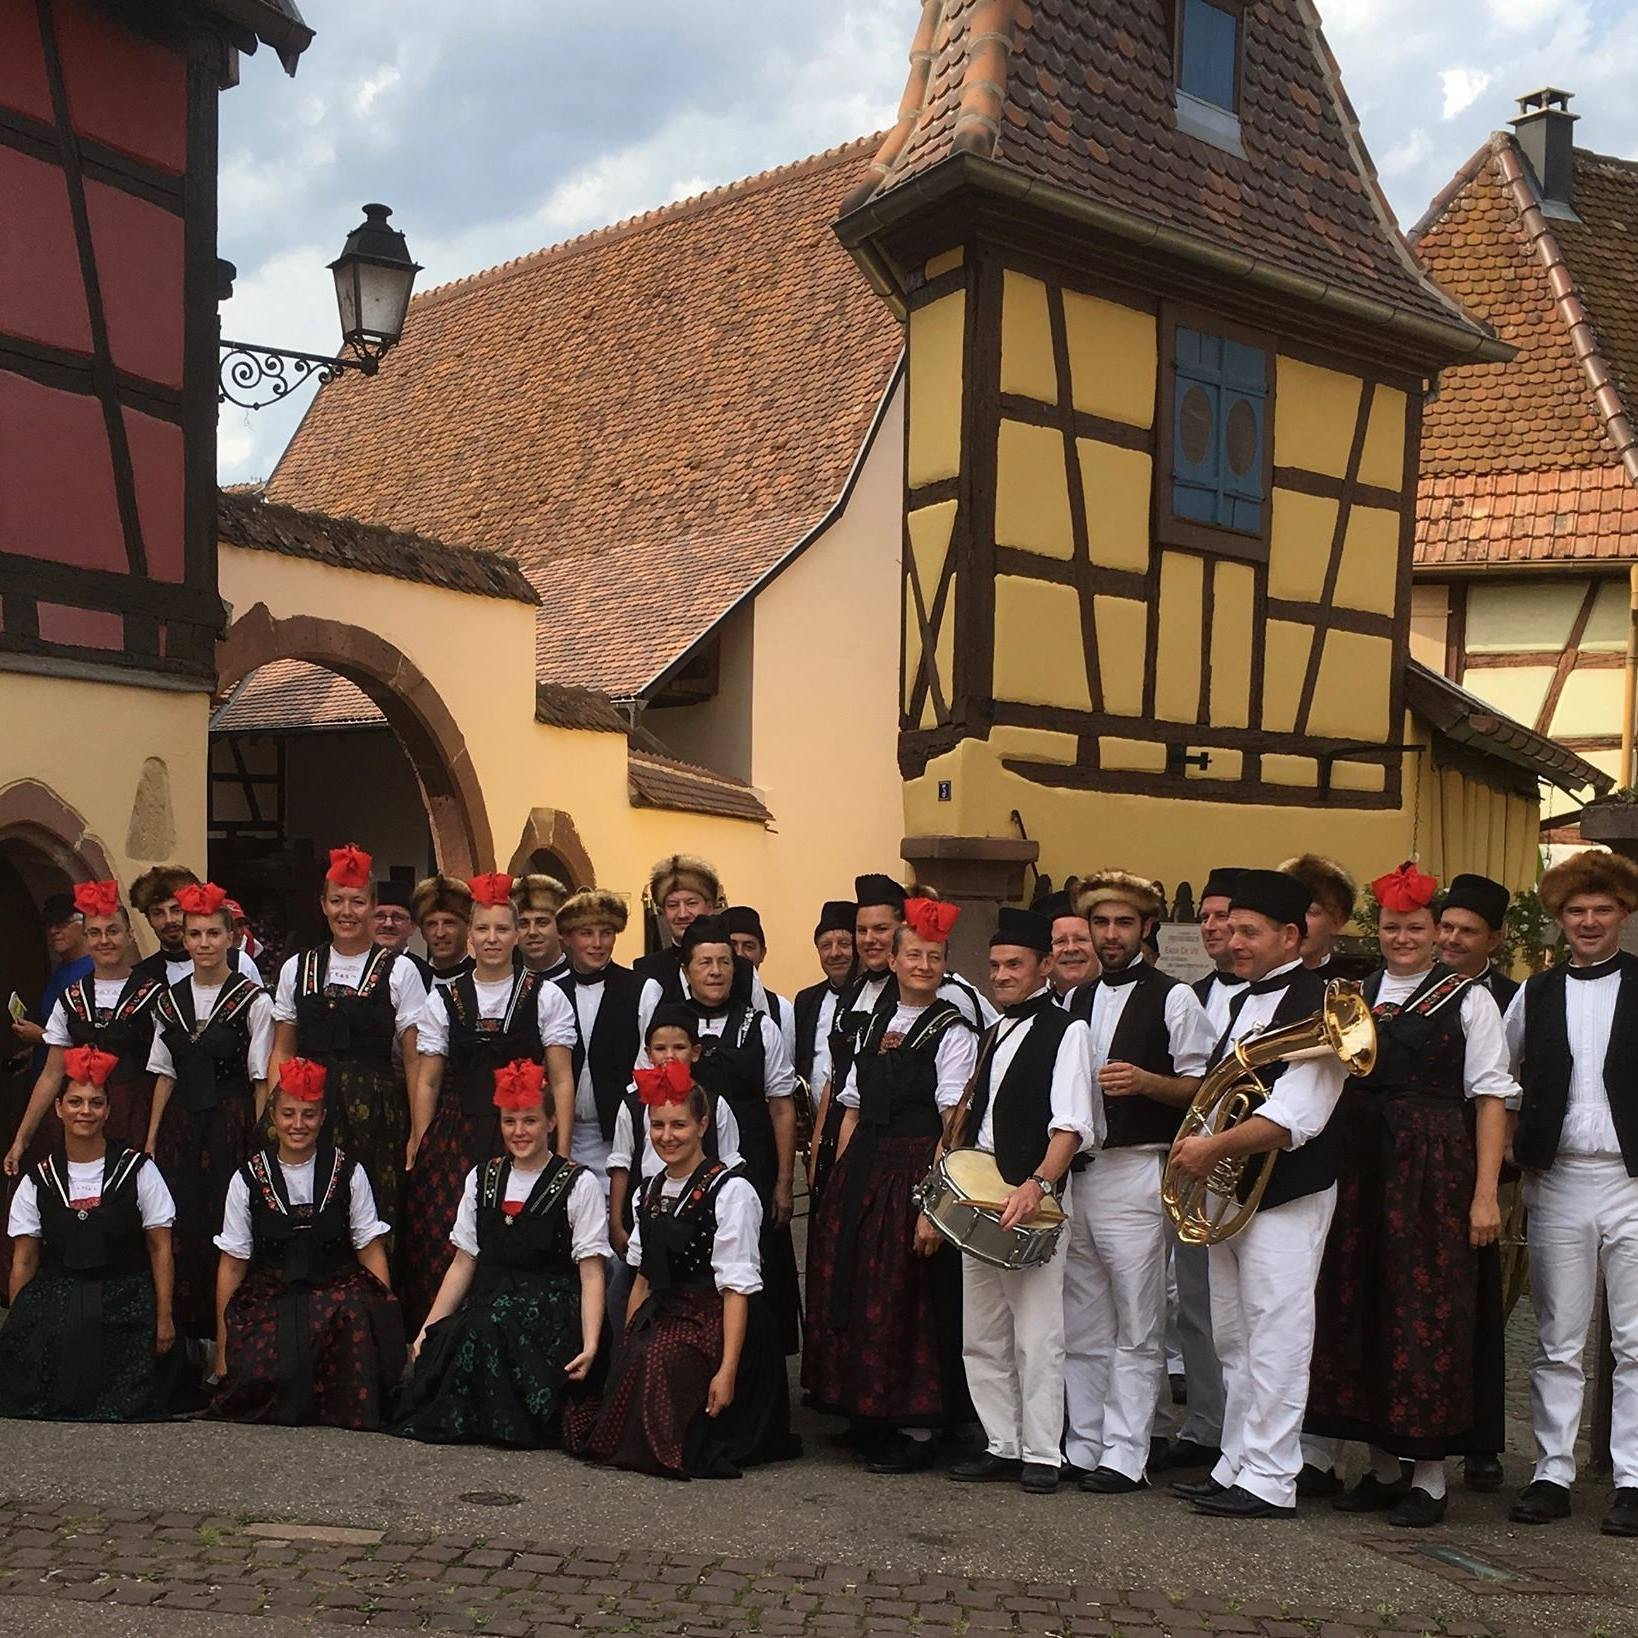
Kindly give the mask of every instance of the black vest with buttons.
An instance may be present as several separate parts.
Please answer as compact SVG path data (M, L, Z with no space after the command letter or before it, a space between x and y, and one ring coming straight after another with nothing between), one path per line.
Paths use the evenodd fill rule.
M364 1062L390 1070L397 1023L391 980L396 954L374 945L367 954L357 990L328 984L328 972L332 951L328 943L300 954L295 975L295 1002L298 1051L302 1056L328 1065L342 1061Z
M992 1087L994 1048L1005 1035L1024 1025L1019 1019L1003 1018L988 1032L980 1048L978 1072L966 1122L966 1143L975 1142L993 1098L992 1136L996 1163L1005 1181L1017 1187L1037 1171L1051 1142L1052 1082L1059 1048L1074 1018L1047 996L1033 1014L998 1087Z
M1182 981L1143 962L1137 978L1128 981L1131 992L1124 1003L1110 1043L1107 1061L1130 1063L1149 1072L1169 1077L1176 1075L1166 1017L1167 997ZM1183 1109L1140 1094L1104 1099L1106 1132L1104 1149L1143 1145L1170 1145L1177 1135ZM1098 991L1107 987L1101 978L1075 989L1070 1000L1069 1013L1090 1023Z
M344 1151L321 1141L314 1153L313 1202L293 1205L275 1148L255 1153L239 1170L248 1190L253 1242L252 1265L276 1271L286 1286L308 1286L347 1270L356 1262L351 1236L351 1162Z
M613 1139L618 1111L642 1046L639 1019L641 997L648 979L630 969L611 961L602 971L602 994L589 1039L582 1039L576 995L581 982L571 973L556 980L574 1012L576 1035L572 1067L576 1086L583 1068L588 1068L601 1131L605 1142Z
M96 1206L74 1205L66 1154L60 1150L31 1169L41 1223L41 1272L93 1281L146 1271L149 1265L136 1179L149 1158L140 1152L110 1145L103 1160L101 1194Z

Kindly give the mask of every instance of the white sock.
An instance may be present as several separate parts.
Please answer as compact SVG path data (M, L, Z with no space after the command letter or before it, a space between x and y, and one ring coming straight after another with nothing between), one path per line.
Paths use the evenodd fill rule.
M1422 1490L1436 1501L1446 1495L1446 1474L1443 1460L1431 1461L1418 1461L1414 1464L1412 1482L1414 1488Z
M1368 1447L1373 1473L1379 1482L1385 1484L1397 1483L1400 1477L1401 1470L1399 1458L1377 1447Z

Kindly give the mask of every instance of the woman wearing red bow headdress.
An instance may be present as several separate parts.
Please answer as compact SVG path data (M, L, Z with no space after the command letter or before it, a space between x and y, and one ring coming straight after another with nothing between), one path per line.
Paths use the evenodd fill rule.
M904 921L894 933L890 964L898 995L893 1009L877 1008L859 1034L838 1102L843 1109L835 1165L811 1234L803 1384L817 1401L864 1424L870 1433L867 1461L872 1471L904 1474L932 1465L934 1430L972 1417L961 1356L961 1272L958 1253L922 1222L915 1191L926 1176L942 1133L944 1113L957 1104L973 1070L978 1036L958 1006L938 993L946 975L947 943L958 908L923 896L906 900Z
M1387 1510L1392 1525L1415 1528L1437 1524L1446 1512L1444 1459L1449 1454L1497 1452L1502 1438L1500 1302L1497 1187L1509 1108L1518 1102L1497 1005L1485 987L1435 962L1437 881L1409 863L1371 883L1380 907L1379 939L1384 965L1363 984L1376 1019L1378 1055L1371 1075L1351 1081L1338 1117L1345 1122L1338 1200L1318 1285L1316 1338L1305 1427L1309 1436L1365 1441L1372 1464L1361 1480L1333 1503L1344 1512ZM1402 1460L1415 1463L1408 1480L1401 1473Z
M557 1116L541 1065L522 1058L493 1071L491 1084L504 1152L467 1172L450 1238L454 1255L414 1348L415 1359L396 1433L432 1443L479 1442L530 1448L556 1443L558 1418L566 1395L592 1373L603 1328L608 1217L600 1182L590 1170L552 1151Z
M366 1169L378 1207L389 1223L397 1224L409 1133L411 1091L405 1083L416 1074L416 1028L428 988L414 962L374 942L372 919L376 899L371 856L352 843L332 850L320 902L331 935L328 941L286 959L275 988L274 1012L277 1025L271 1075L276 1079L281 1061L296 1054L324 1065L329 1075L327 1094L333 1137ZM395 1043L401 1052L402 1071L394 1062Z
M215 1246L221 1254L217 1278L216 1393L206 1412L213 1418L248 1422L377 1429L403 1366L403 1325L391 1292L385 1242L390 1227L379 1216L366 1172L326 1131L327 1072L321 1064L294 1057L283 1062L268 1107L276 1142L251 1156L231 1181Z
M146 1147L159 1164L175 1197L176 1318L181 1334L209 1345L216 1332L215 1279L217 1260L211 1237L219 1228L229 1182L255 1146L255 1124L264 1103L274 1027L272 1002L264 987L233 968L232 922L225 891L214 883L184 885L176 891L191 970L154 1003L155 1035L148 1063L156 1078Z
M9 1321L0 1330L0 1416L80 1420L134 1420L161 1416L180 1406L178 1388L184 1374L172 1316L172 1199L157 1168L142 1151L107 1139L108 1086L117 1058L92 1046L74 1046L64 1052L64 1078L54 1098L60 1134L55 1150L22 1177L12 1200L8 1228L13 1244Z
M663 1168L643 1187L625 1260L637 1272L626 1305L624 1338L600 1402L570 1405L564 1423L565 1447L591 1461L676 1478L738 1478L746 1466L799 1455L800 1443L790 1432L786 1366L773 1315L762 1295L760 1240L763 1210L757 1190L742 1171L704 1153L711 1100L684 1056L634 1071L652 1143Z
M105 1087L108 1103L106 1136L112 1143L140 1149L147 1140L153 1081L148 1064L153 1032L153 1006L167 985L151 973L134 973L135 951L128 914L120 901L117 882L109 880L76 884L73 901L81 917L93 971L68 986L51 1011L44 1033L48 1056L4 1163L6 1174L15 1176L24 1165L44 1158L62 1138L52 1107L63 1082L65 1053L73 1046L94 1046L118 1059Z

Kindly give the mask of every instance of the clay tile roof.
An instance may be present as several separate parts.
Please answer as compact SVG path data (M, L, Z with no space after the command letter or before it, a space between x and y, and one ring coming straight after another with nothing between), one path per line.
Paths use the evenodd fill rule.
M1638 438L1628 414L1625 384L1638 378L1638 271L1631 260L1631 225L1638 225L1638 164L1576 151L1574 199L1579 221L1544 216L1535 180L1510 133L1496 133L1455 177L1413 232L1419 251L1441 282L1519 350L1512 364L1467 364L1446 372L1424 415L1416 558L1419 568L1581 560L1629 560L1638 556Z
M875 136L513 261L415 298L403 340L373 380L339 379L319 394L267 487L276 499L375 519L458 542L492 545L515 556L541 592L537 668L542 681L584 684L627 698L654 681L812 530L840 498L903 345L899 327L829 231L837 202L879 142Z
M304 21L295 0L202 0L203 9L215 15L236 45L253 53L258 41L273 48L288 73L294 75L299 57L313 41L314 31Z
M871 182L844 200L844 210L881 197L960 153L996 162L1050 187L1170 228L1359 298L1398 309L1465 336L1455 346L1467 350L1484 340L1468 319L1425 275L1396 229L1310 0L1265 0L1246 8L1240 122L1244 159L1179 130L1174 104L1173 0L926 0L899 120L876 157Z
M763 822L773 817L751 785L684 762L634 748L628 754L628 783L630 804Z
M276 660L250 673L211 718L210 731L244 733L383 726L386 719L381 711L357 685L320 666L297 660Z
M256 494L231 489L218 491L217 530L222 541L243 548L314 559L338 567L443 587L453 591L536 604L540 600L515 561L498 553L448 546L441 541L362 522L351 516L330 515L263 500Z
M557 727L596 731L626 733L630 724L607 695L593 690L557 684L538 683L535 721Z

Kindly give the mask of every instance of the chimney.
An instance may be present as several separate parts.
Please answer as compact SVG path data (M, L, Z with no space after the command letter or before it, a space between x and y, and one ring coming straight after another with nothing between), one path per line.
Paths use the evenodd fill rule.
M1517 98L1520 114L1511 121L1517 141L1535 176L1547 215L1574 218L1573 198L1574 183L1573 126L1579 117L1568 110L1571 93L1548 87Z

